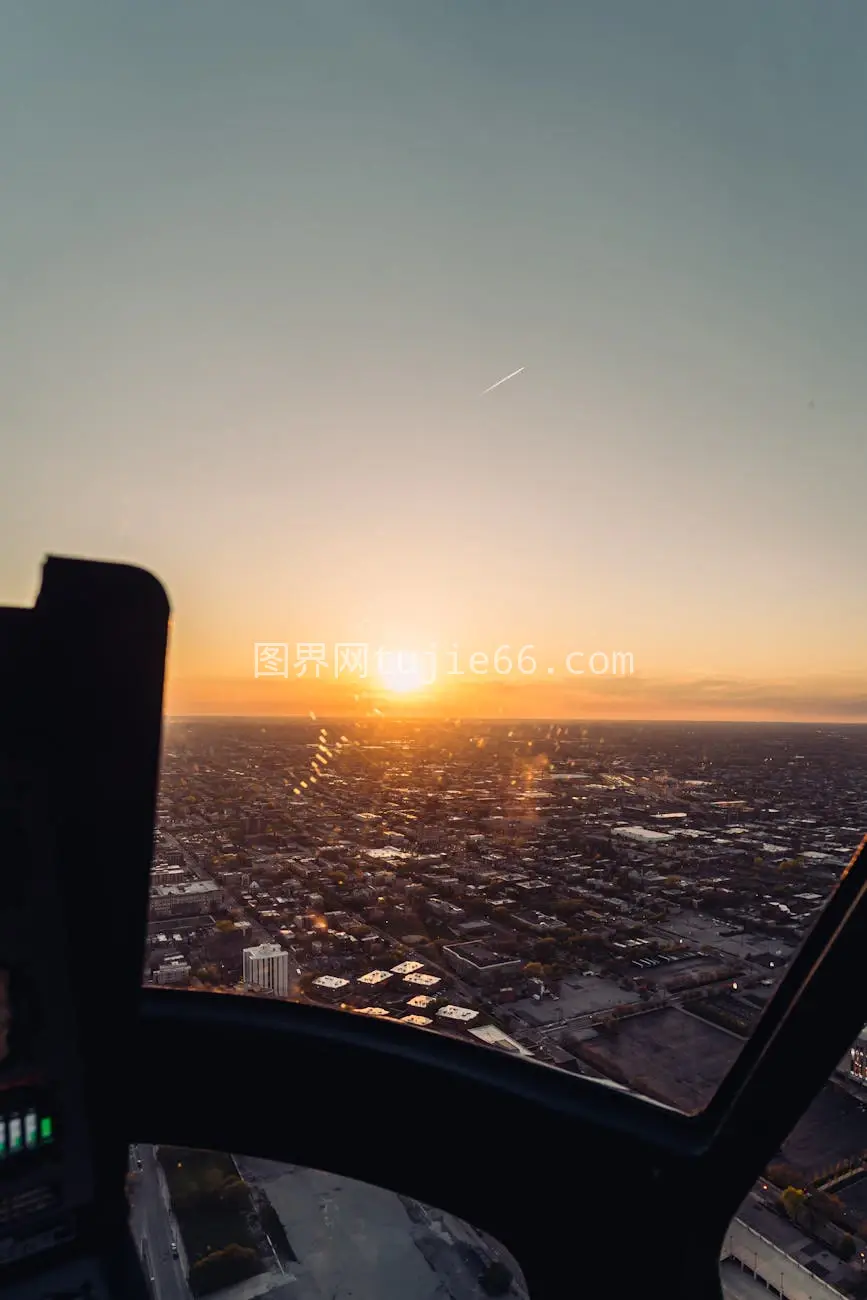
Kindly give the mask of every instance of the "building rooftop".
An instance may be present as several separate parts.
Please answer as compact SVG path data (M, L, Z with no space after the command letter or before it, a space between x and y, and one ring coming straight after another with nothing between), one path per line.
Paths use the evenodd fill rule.
M313 986L335 990L343 988L349 985L349 980L345 978L328 975L324 975L313 980Z
M271 943L264 943L259 945L250 947L244 950L244 957L248 956L253 959L267 959L285 955L288 961L288 955L285 950L280 945Z
M519 959L502 956L480 941L470 941L461 944L449 945L447 950L480 970L508 964L516 964Z
M212 893L220 891L220 886L210 881L197 880L188 883L170 884L153 886L151 893L159 897L186 896L191 895Z
M641 843L664 843L671 842L673 838L671 834L652 830L637 826L612 827L612 836Z
M512 1052L518 1055L529 1057L531 1053L515 1040L493 1024L488 1024L472 1028L468 1031L480 1041L490 1046L495 1046Z
M449 1004L441 1008L436 1014L443 1019L466 1023L478 1016L478 1012L472 1009Z

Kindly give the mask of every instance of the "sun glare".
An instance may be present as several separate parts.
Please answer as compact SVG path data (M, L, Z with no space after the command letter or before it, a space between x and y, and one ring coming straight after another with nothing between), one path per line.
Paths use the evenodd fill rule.
M424 670L424 665L419 662L417 656L401 653L390 657L391 662L383 665L379 674L383 687L391 692L406 693L420 690L430 685L430 679Z

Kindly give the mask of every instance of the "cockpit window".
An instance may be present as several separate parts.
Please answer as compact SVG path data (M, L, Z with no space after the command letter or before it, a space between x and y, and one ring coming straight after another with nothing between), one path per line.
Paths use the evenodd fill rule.
M163 762L144 977L147 984L302 1001L445 1035L626 1087L689 1111L704 1106L736 1057L857 845L867 823L867 628L863 602L867 187L862 166L867 8L859 4L582 0L545 9L491 0L350 0L248 6L229 0L51 7L9 0L0 50L2 318L0 500L3 599L28 603L42 552L134 561L160 574L174 602Z
M853 848L859 789L866 788L867 738L847 727L454 722L377 720L174 720L167 727L145 975L148 982L294 999L447 1034L612 1082L691 1112L707 1103L755 1025ZM807 817L822 781L834 782L837 813Z

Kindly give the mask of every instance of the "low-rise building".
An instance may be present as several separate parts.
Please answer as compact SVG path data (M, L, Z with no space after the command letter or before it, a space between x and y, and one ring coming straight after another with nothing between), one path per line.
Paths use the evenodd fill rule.
M152 917L179 916L207 913L222 906L223 900L223 890L213 882L197 880L183 884L170 884L153 886L150 895L150 909Z
M190 964L182 958L168 958L162 965L155 970L153 976L154 982L161 985L184 985L188 984L191 972Z
M373 970L358 978L358 983L363 985L369 988L374 987L378 988L383 986L391 980L393 974L389 971L379 970Z
M443 948L443 954L459 974L471 978L476 982L491 984L507 979L522 967L520 958L507 957L497 953L494 949L479 941L471 941L466 943L451 945Z
M467 1028L478 1019L479 1013L470 1008L449 1004L440 1008L436 1013L437 1017L442 1023L451 1027Z
M323 975L313 980L311 986L313 991L319 996L333 1000L337 1000L344 995L351 982L346 978L330 975Z
M406 1005L416 1010L425 1010L436 1004L436 998L426 995L417 995L408 1000Z
M441 978L424 972L412 972L404 977L403 983L413 988L420 988L430 992L443 982Z

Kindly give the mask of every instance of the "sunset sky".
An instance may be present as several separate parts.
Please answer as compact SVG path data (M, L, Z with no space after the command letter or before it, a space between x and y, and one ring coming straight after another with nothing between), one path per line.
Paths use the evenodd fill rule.
M46 552L137 561L163 578L174 606L168 709L182 713L340 712L406 708L485 715L867 720L867 427L866 5L834 0L554 0L187 0L7 0L0 48L2 337L0 353L0 601L30 603ZM539 671L505 680L494 673L405 693L307 679L255 680L254 642L288 643L359 642L409 651L458 646L463 657L532 643ZM635 671L628 678L568 676L566 654L631 652ZM482 390L521 366L525 371L483 398Z

